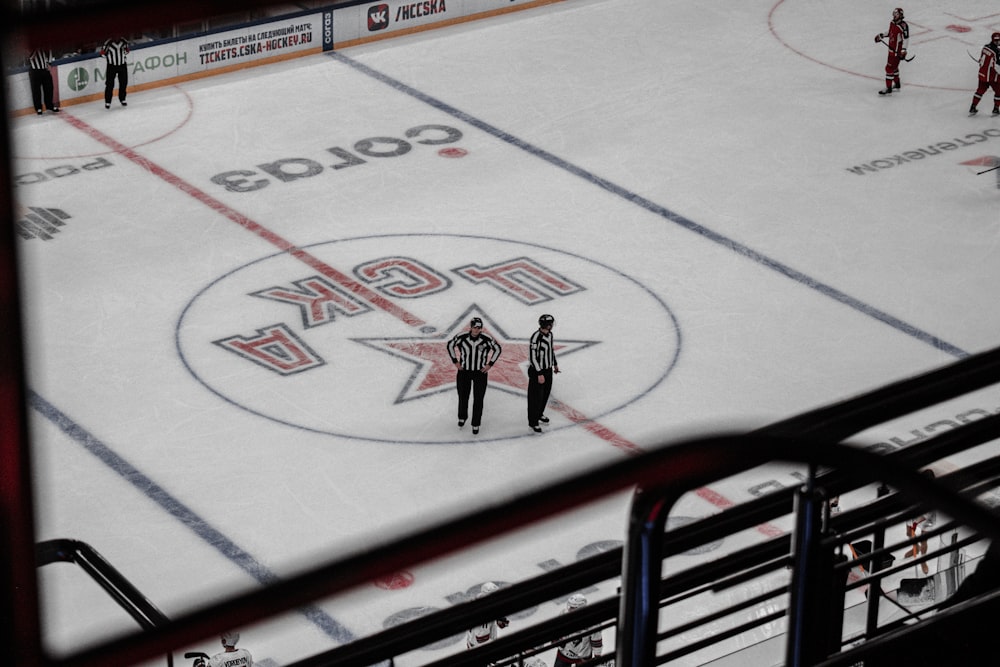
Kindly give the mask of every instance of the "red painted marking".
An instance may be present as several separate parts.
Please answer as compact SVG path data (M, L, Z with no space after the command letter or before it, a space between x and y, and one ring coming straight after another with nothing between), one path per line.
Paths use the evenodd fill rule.
M443 157L450 158L460 158L466 156L468 153L468 151L462 148L452 147L450 148L445 148L438 151L438 154Z
M696 495L713 505L721 509L727 509L735 505L735 503L717 492L706 487L695 490ZM785 531L771 524L761 524L756 527L757 531L768 537L776 537L785 534Z
M361 284L288 241L176 175L163 168L73 115L63 113L59 115L72 125L147 171L179 189L223 216L240 225L281 250L286 252L342 286L364 301L414 327L424 326L426 322Z
M184 90L178 91L184 96L187 106L185 117L173 128L160 135L134 145L132 148L137 148L161 141L182 129L192 118L194 109L192 99ZM103 151L91 153L74 153L42 155L38 156L30 155L23 155L19 154L14 157L21 159L40 160L63 159L81 159L109 154L114 151ZM54 101L59 102L55 98Z
M989 156L984 156L977 158L961 162L960 165L977 166L984 166L991 167L995 166L1000 158Z
M404 570L399 572L383 576L376 579L373 583L375 586L384 590L399 590L407 588L414 582L414 575L408 571Z
M951 25L946 26L946 29L953 32L962 33L967 33L971 31L971 29L969 26L953 24L949 24Z
M574 423L580 425L601 439L629 454L639 454L643 452L641 448L610 429L590 419L570 406L554 398L550 398L549 406L569 419Z

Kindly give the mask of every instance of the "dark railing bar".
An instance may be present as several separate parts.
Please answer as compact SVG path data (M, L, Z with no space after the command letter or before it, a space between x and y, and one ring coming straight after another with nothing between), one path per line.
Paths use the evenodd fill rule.
M712 635L686 645L682 648L669 652L657 657L656 664L663 664L680 658L717 643L722 640L731 638L765 624L779 620L787 615L787 610L769 613L724 631Z
M925 541L925 538L935 537L962 526L961 522L953 521L948 521L918 536L898 541L883 548L883 552L901 548ZM877 524L873 527L862 526L845 534L837 534L823 538L823 545L832 547L855 542L859 538L865 537L876 530L884 528L884 525ZM891 521L888 525L900 525L901 521ZM861 560L867 560L867 555ZM838 567L844 568L843 564Z
M720 576L733 583L742 576L743 572L789 559L790 542L786 535L749 548L753 552L745 556L741 553L731 554L715 560L665 576L660 585L659 598L661 607L675 604L703 592L717 592L727 587L721 585ZM744 571L736 575L729 575L735 568Z
M905 467L920 469L946 457L1000 438L1000 414L965 423L960 428L942 432L914 446L905 447L885 454L886 458L892 460ZM856 486L846 475L844 471L831 470L818 475L817 485L827 488L833 496ZM860 448L868 448L854 443L845 443Z
M397 655L447 638L455 634L455 626L464 623L467 628L497 618L511 615L521 610L553 601L599 581L614 579L620 572L620 557L610 550L589 558L537 576L513 586L501 589L486 597L471 600L417 619L410 623L399 625L359 639L346 646L333 648L297 663L298 667L308 667L333 664L337 661L352 659L363 665L371 649L379 649L390 646Z
M662 640L674 635L681 634L728 616L745 609L783 595L787 595L790 589L786 584L777 588L744 600L681 625L668 628L658 634L658 640Z
M994 537L1000 534L1000 524L994 514L913 470L900 467L888 458L848 446L813 441L804 452L799 441L748 436L736 442L728 439L710 439L678 445L672 449L676 469L685 474L667 479L657 487L645 489L641 502L633 505L628 545L632 545L626 555L623 576L623 600L619 626L630 630L618 646L620 667L641 667L649 664L655 652L656 620L645 609L653 591L659 589L662 560L672 555L650 547L657 539L649 532L662 530L662 525L677 499L688 490L734 474L728 462L738 459L745 470L755 466L759 459L806 462L851 471L858 481L879 479L898 488L912 502L917 499L929 501L943 511Z
M719 593L730 588L744 584L747 582L773 572L777 569L784 567L791 567L792 563L792 557L790 554L780 558L771 560L756 567L744 571L734 575L723 578L711 586L712 592Z
M431 640L431 639L428 635L424 634L421 636L426 640ZM420 619L421 625L424 625L425 619ZM685 576L685 580L690 584L690 579L687 579L687 576ZM501 591L495 594L494 595L494 596L499 595L503 592ZM383 637L379 637L379 643L380 643L382 639L386 639ZM687 526L677 529L679 531L686 527ZM489 617L489 614L484 611L484 613L486 613L486 617ZM675 531L670 531L669 530L668 535ZM785 547L785 553L787 553L787 547ZM691 573L687 572L689 573L685 573L685 575L689 575ZM785 542L787 545L787 539L786 537ZM608 552L605 554L601 554L606 556ZM340 650L338 649L334 649L334 651ZM451 634L453 634L453 631L450 631ZM446 637L447 635L449 633L446 633ZM776 539L780 539L782 538L778 538Z
M733 532L762 524L791 512L796 487L786 487L703 519L670 530L667 534L685 545L685 550L699 546L718 538L710 532L710 526L726 525L728 530ZM982 444L1000 436L1000 414L964 424L961 428L945 432L922 443L919 448L907 448L888 453L885 458L916 467L922 466L948 455L962 451L963 438L970 437ZM817 476L817 485L829 489L832 494L842 493L856 486L843 471L829 470ZM871 504L881 502L877 507L911 507L895 495L874 499ZM707 530L710 537L696 537L705 535ZM841 521L843 514L834 521Z
M790 513L797 488L793 486L784 488L695 522L672 529L667 533L685 545L685 550L703 545L717 537L701 538L700 543L695 535L701 535L708 529L705 524L717 525L727 520L730 531L750 528ZM885 458L916 467L928 464L950 454L957 453L970 446L967 439L978 440L980 445L1000 436L1000 414L963 424L960 428L946 431L924 442L917 448L905 448L886 454ZM817 485L830 489L831 493L840 493L848 490L846 485L856 486L843 471L829 470L817 475ZM771 427L762 428L758 433L769 434L773 428L778 431L784 430L783 421ZM855 400L863 400L865 396Z
M38 565L42 566L57 562L72 563L77 565L82 569L123 609L143 628L147 629L168 623L169 619L157 608L130 582L100 554L87 543L69 539L58 539L37 543L36 550Z
M890 384L841 402L802 414L760 429L758 433L774 436L796 436L805 440L815 435L827 440L840 441L874 426L997 383L1000 378L1000 347L989 351L973 355L944 367Z
M846 587L848 589L858 588L866 584L881 580L904 571L922 562L926 562L945 554L950 553L970 544L980 541L982 538L978 536L970 536L963 539L959 540L953 545L949 545L949 548L932 551L928 550L928 553L918 557L908 558L898 564L884 570L881 570L855 582L848 583Z
M466 651L425 664L421 667L481 667L485 664L523 653L525 647L536 647L540 644L549 644L552 637L568 636L579 630L580 626L596 627L614 618L618 608L618 599L613 597L592 603L583 608L567 614L561 614L525 629L500 638L471 651ZM336 662L321 663L323 667L333 667L342 665L346 667L370 663L346 650L350 646L346 646L342 656L338 654ZM287 667L307 667L306 663L297 663Z
M895 628L893 632L878 636L848 649L821 662L813 667L850 667L860 662L876 665L900 665L900 646L923 647L931 647L934 642L929 640L930 637L944 637L955 636L961 633L961 626L968 613L982 613L988 617L995 616L1000 610L1000 590L996 590L979 597L942 610L916 624L902 624ZM932 664L958 664L953 660L943 663L936 662Z

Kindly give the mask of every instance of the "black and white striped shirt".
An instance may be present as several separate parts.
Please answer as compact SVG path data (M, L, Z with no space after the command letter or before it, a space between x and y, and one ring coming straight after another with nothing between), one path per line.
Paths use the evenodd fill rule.
M447 351L452 361L461 364L461 370L480 370L487 364L494 364L501 353L501 346L493 339L485 334L481 333L475 338L468 332L457 334L447 345Z
M544 333L540 330L536 330L530 339L530 343L529 360L531 369L538 371L549 369L557 366L552 333Z
M28 64L30 69L39 70L47 70L53 60L53 56L51 50L35 49L30 54L28 58Z
M127 64L126 56L130 53L129 42L123 38L113 38L104 42L100 54L106 58L109 65L123 65Z

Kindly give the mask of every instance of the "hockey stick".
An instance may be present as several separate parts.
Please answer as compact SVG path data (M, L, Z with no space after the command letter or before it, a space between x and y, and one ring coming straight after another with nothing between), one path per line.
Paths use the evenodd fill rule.
M998 165L991 168L977 173L976 175L981 175L995 170L1000 169L1000 165Z
M979 59L975 57L970 53L967 51L966 50L967 56L968 54L970 58L978 64L979 63Z
M914 60L915 59L915 55L913 55L907 58L903 58L904 61L909 62ZM881 39L877 42L883 44L887 48L891 48L886 42Z

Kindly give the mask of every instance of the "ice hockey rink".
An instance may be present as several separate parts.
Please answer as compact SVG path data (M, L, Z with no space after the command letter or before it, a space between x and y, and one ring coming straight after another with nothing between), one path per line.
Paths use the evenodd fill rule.
M997 346L1000 311L993 289L1000 281L1000 172L978 173L1000 163L1000 123L989 92L973 118L967 112L976 83L974 56L1000 25L1000 10L989 0L909 1L910 55L898 94L880 97L886 49L871 38L887 28L894 4L862 1L570 0L513 14L129 95L127 107L91 102L54 115L17 117L13 131L27 339L38 539L73 538L90 543L170 617L581 471L693 435L749 430ZM287 664L475 594L483 581L514 582L622 542L630 498L624 494L448 560L424 565L243 632L242 644L264 665ZM135 629L131 621L75 570L52 565L41 573L46 634L56 654ZM443 346L477 314L505 350L492 376L480 435L457 427L453 377ZM543 435L526 428L524 349L541 313L553 313L560 365ZM699 517L798 480L796 467L775 465L689 495L674 520ZM1000 411L1000 395L985 393L862 436L864 442L914 443L925 425L973 410ZM462 648L458 638L396 661L416 665ZM558 600L512 623L558 614ZM610 583L587 593L595 599L616 592ZM741 537L763 540L774 526Z

